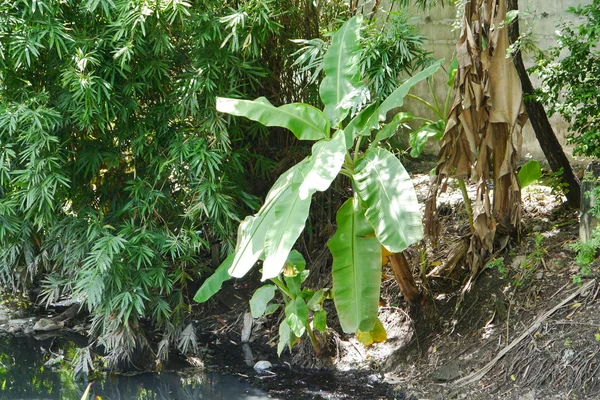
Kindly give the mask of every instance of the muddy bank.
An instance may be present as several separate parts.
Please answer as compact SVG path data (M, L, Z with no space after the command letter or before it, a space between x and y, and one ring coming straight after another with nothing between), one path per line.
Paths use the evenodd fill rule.
M277 335L278 318L277 314L256 321L251 338L259 358L265 358L277 365L281 374L291 368L297 376L312 370L312 376L353 377L343 382L337 395L352 398L473 399L534 399L596 399L600 390L600 310L596 268L577 285L572 278L580 272L575 262L575 254L570 245L578 240L578 211L568 209L548 186L533 185L523 190L523 228L521 241L507 244L506 248L494 255L488 267L479 273L471 290L464 292L464 284L470 273L468 267L459 263L448 266L453 253L469 229L460 193L452 190L440 198L444 231L437 247L424 243L409 250L408 257L427 300L415 307L406 304L390 269L384 269L380 318L388 334L388 341L365 348L352 336L341 334L334 319L329 320L329 354L317 358L306 343L300 343L291 354L286 352L279 361L273 346ZM226 305L219 301L199 324L224 342L229 340L240 353L240 338L243 327L243 318L252 290L252 278L226 288L223 297L236 300ZM428 176L415 177L418 194L423 200L428 187ZM275 382L276 378L259 378L254 384L265 385L265 381ZM353 379L357 380L356 395L348 391ZM294 394L282 392L282 397ZM271 389L277 391L277 383Z

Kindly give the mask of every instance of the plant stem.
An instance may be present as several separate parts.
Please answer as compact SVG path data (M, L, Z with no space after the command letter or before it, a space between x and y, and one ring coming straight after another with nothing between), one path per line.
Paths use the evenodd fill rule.
M310 328L310 323L307 322L306 326L306 330L312 346L317 356L320 356L321 352L321 348L316 337L315 336L313 331L311 327Z
M466 186L464 179L459 177L458 180L459 187L462 194L465 206L466 211L469 219L470 228L472 233L474 232L474 228L473 213L472 207L468 194Z
M426 106L434 112L438 118L443 119L444 119L439 110L434 106L432 104L421 98L412 94L407 94L406 98L407 97L412 98L420 102Z
M353 163L356 163L358 156L362 139L364 137L361 135L359 135L357 139L357 140L354 151L354 156Z
M436 110L438 111L437 114L440 119L444 119L443 118L440 114L442 110L441 109L434 90L433 84L432 77L431 77L427 79L428 87L429 85L430 92L434 101Z
M295 298L289 291L283 282L278 278L271 278L271 281L286 295L291 299L293 299Z

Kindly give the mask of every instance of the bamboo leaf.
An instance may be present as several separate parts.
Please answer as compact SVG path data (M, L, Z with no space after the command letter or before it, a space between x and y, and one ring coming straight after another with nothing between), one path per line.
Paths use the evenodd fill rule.
M372 227L365 218L365 211L360 205L359 200L355 197L347 200L339 210L336 217L338 228L335 234L327 244L330 249L334 259L332 268L333 284L333 297L342 329L347 333L353 333L359 328L366 331L373 329L377 316L381 278L381 246L375 235Z
M286 128L293 132L296 137L301 140L318 140L330 137L330 123L327 117L318 109L305 103L298 103L286 104L279 107L272 106L265 98L260 98L253 101L218 97L216 103L216 107L218 111L237 116L243 116L266 126L274 126Z
M201 303L205 302L221 289L223 282L228 281L231 277L228 271L232 264L234 258L234 254L229 255L210 277L206 279L200 288L196 293L194 297L194 301Z
M324 105L324 112L334 127L347 116L351 107L346 104L342 105L342 100L346 100L349 95L357 90L362 84L360 77L360 57L361 49L359 38L362 16L355 16L344 24L334 35L330 46L323 58L323 68L325 72L325 77L322 82L319 90L321 99Z
M265 312L267 308L268 303L274 298L276 289L277 287L274 285L264 285L256 290L250 300L250 306L252 317L256 319L262 316Z
M410 177L398 159L387 150L379 148L368 149L364 157L357 162L354 178L358 195L367 207L365 214L366 218L374 229L375 233L381 244L394 253L401 252L410 245L422 239L423 234L420 211L415 191Z

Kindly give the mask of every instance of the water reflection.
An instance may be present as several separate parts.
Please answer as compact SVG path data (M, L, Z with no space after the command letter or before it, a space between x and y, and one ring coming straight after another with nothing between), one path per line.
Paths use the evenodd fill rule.
M68 360L73 358L75 353L75 346L72 342L55 338L42 338L1 336L0 341L0 400L33 399L60 399L71 400L80 398L86 385L83 381L73 380ZM202 399L235 399L256 400L269 398L265 393L239 381L236 377L207 372L190 374L162 373L148 373L132 376L112 376L93 382L91 398L106 400L137 399L141 400Z

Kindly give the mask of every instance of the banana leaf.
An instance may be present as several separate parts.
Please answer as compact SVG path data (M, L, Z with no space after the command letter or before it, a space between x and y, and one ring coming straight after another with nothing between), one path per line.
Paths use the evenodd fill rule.
M324 105L324 113L329 119L333 127L337 126L348 114L351 107L347 103L348 97L355 93L362 84L360 77L360 57L361 49L359 38L362 16L356 16L346 22L334 35L330 46L323 58L323 67L325 75L319 90L321 99Z
M318 109L310 105L302 103L298 103L286 104L279 107L275 107L268 102L265 98L260 98L253 101L218 97L216 104L217 111L237 116L243 116L266 126L273 126L286 128L293 132L296 137L301 140L317 140L330 137L330 123L328 118Z
M234 258L234 254L230 254L222 263L210 277L206 279L200 288L196 293L194 297L194 301L201 303L205 302L221 289L223 283L232 277L231 276L228 271L232 264Z
M374 229L376 237L386 249L394 253L401 252L410 245L421 240L423 235L421 216L415 190L410 177L398 159L390 152L381 148L371 148L366 152L364 157L358 160L355 170L354 179L358 195L366 207L365 217Z
M312 154L304 165L297 170L297 175L293 178L292 189L286 196L281 196L274 208L274 219L265 232L264 249L265 258L263 266L263 280L274 278L280 273L293 246L304 228L308 217L312 195L317 191L325 191L338 174L343 164L346 152L343 131L338 131L331 140L322 140L313 145Z
M360 329L364 331L371 331L376 323L379 301L381 278L381 245L375 236L372 227L365 218L365 211L361 206L358 199L354 197L346 201L339 210L336 216L338 228L335 234L328 243L333 259L332 273L333 279L333 297L342 329L347 333L353 333Z

